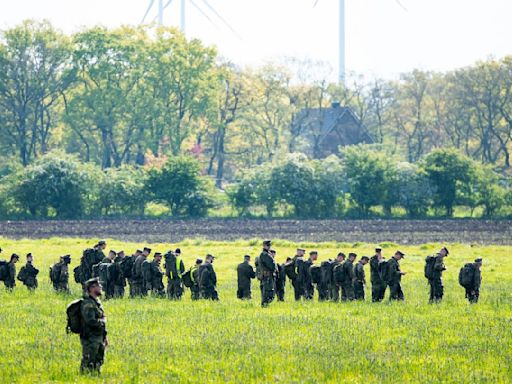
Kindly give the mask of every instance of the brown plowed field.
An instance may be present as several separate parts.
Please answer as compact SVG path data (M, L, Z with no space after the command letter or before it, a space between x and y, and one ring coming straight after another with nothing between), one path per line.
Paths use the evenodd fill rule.
M197 238L222 241L227 240L262 238L284 239L299 242L303 241L314 242L320 241L363 242L377 243L387 241L403 244L419 244L429 242L438 242L512 245L512 221L456 220L427 220L423 221L403 220L254 220L232 219L202 219L200 220L104 220L56 221L0 221L0 236L10 238L46 238L55 237L112 238L126 241L149 242L178 242L185 239Z

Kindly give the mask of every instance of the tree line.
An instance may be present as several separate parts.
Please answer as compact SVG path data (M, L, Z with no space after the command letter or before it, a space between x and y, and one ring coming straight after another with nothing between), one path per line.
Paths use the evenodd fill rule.
M2 202L2 215L18 214L72 216L90 215L100 206L102 214L143 214L147 201L164 202L173 215L204 215L216 204L230 205L240 214L286 215L323 217L368 216L380 209L382 215L394 215L398 206L409 216L452 215L455 204L481 210L487 216L507 214L512 132L512 58L491 60L446 73L414 71L394 80L368 80L354 75L346 86L330 83L321 74L321 64L288 59L286 65L269 64L259 68L240 68L219 57L214 48L187 38L174 28L127 26L111 30L99 26L64 35L47 22L27 21L0 34L0 136L2 192L13 194L12 182L19 183L16 198L11 195ZM300 154L310 128L296 120L301 110L309 108L328 108L334 100L352 108L375 145L368 147L342 148L340 158L308 159ZM48 201L36 208L26 177L39 186L41 195L50 190L38 172L52 164L56 173L77 174L67 194L81 196L74 206ZM169 199L164 189L179 190L175 182L160 184L156 181L169 167L182 166L185 162L198 188L187 197ZM458 166L455 182L435 181L436 168L446 166L428 162L436 154ZM437 151L446 146L454 151Z

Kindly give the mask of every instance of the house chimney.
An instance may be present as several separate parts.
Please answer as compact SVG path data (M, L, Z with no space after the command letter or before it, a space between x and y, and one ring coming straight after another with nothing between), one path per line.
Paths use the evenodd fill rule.
M340 108L340 102L338 101L333 101L331 105L332 108L335 109Z

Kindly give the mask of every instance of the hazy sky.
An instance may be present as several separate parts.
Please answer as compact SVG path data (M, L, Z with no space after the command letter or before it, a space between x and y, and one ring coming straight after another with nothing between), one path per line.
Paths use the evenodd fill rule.
M491 56L499 58L512 52L512 0L401 0L404 9L394 0L346 0L347 69L370 76L394 77L401 72L417 68L431 70L445 70L468 65ZM256 65L272 59L287 56L307 57L328 62L337 69L338 23L338 0L319 0L315 8L313 0L209 0L210 4L228 21L241 37L239 38L219 21L213 26L192 4L197 5L215 19L201 0L187 0L187 34L191 37L199 37L207 43L216 45L221 53L236 63ZM99 25L139 24L150 0L0 0L0 28L10 27L27 18L47 19L66 32L73 32L82 26ZM180 0L174 0L166 11L164 22L168 25L179 25ZM156 8L149 19L156 15Z

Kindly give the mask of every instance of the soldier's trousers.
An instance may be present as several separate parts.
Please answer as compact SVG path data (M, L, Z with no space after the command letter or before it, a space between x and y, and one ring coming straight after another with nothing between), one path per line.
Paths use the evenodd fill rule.
M53 285L55 290L58 292L68 293L68 294L70 293L70 289L69 288L68 283L54 283Z
M147 291L143 282L144 281L133 281L131 287L133 290L133 297L140 297L147 296Z
M238 287L237 292L237 298L240 299L251 299L251 288L250 286L248 287Z
M114 291L115 289L113 284L108 283L104 283L104 284L105 299L110 299L114 297Z
M275 294L275 282L273 278L274 277L264 277L262 280L262 301L261 305L263 306L267 306L274 300Z
M383 282L372 282L372 301L375 302L379 302L383 300L384 298L387 285Z
M294 280L292 280L292 285L294 289L294 296L296 301L298 301L304 296L303 289L303 285L296 279Z
M479 297L479 290L475 290L466 288L466 297L471 304L476 303L478 303Z
M439 302L442 300L444 293L444 289L441 278L436 278L438 279L429 279L430 291L430 295L429 302L431 303L435 302Z
M278 301L284 301L285 293L285 287L280 285L281 286L276 286L276 294Z
M216 301L219 300L217 291L216 291L215 287L210 287L206 288L202 288L201 291L201 296L203 299Z
M124 296L125 287L121 285L115 285L114 288L114 293L113 297L116 298L123 298Z
M305 294L304 296L305 300L312 300L314 297L314 288L313 284L309 283L305 286L304 290Z
M105 348L104 341L103 337L92 337L87 339L83 338L80 338L81 343L82 347L82 358L80 370L82 374L83 373L100 372L100 368L104 361L104 356Z
M364 284L361 282L358 281L354 282L354 298L357 300L365 300L365 293Z
M200 298L200 290L198 285L196 284L191 287L190 286L191 295L191 299L194 300L199 300Z
M396 301L394 300L403 301L404 299L404 295L401 286L400 282L395 282L397 283L393 283L389 284L390 295L389 299L391 300L389 301Z
M333 283L330 287L330 299L335 302L338 302L340 298L340 288L337 284Z
M177 300L181 299L183 292L182 282L181 279L168 279L167 291L167 295L169 299Z
M342 301L350 301L354 300L355 296L354 291L354 287L352 282L350 281L342 284Z
M318 297L319 301L324 301L328 300L330 296L329 293L329 285L325 283L319 283L318 285L317 283Z

